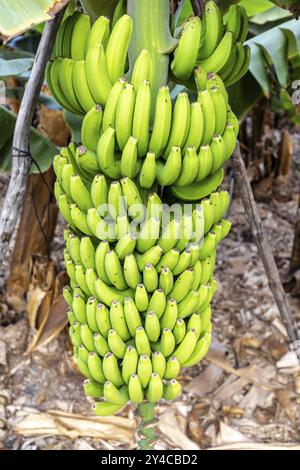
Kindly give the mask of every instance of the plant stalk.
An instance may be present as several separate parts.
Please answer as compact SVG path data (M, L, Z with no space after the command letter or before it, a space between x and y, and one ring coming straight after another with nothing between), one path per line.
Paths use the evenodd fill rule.
M150 403L146 402L139 405L137 409L137 414L140 419L138 430L138 434L140 438L138 442L138 450L153 450L154 445L157 440L156 423L157 421L155 413L155 404Z
M169 52L177 43L171 35L169 26L170 20L170 15L169 0L128 0L127 9L128 14L132 17L134 26L129 51L129 57L130 69L132 72L135 61L144 48L150 52L152 60L152 71L150 80L152 100L152 115L155 103L155 100L159 87L166 85L168 80Z

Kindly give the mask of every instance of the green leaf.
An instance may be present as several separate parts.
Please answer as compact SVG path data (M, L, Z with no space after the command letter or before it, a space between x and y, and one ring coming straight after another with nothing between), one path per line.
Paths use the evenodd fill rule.
M0 136L0 170L9 171L11 170L12 156L12 142L14 130L16 122L16 115L3 106L0 106L0 127L1 131ZM33 157L37 162L42 172L46 171L51 165L54 157L57 152L57 148L47 139L43 136L35 129L32 126L30 133L30 149ZM33 163L31 172L35 173L39 172L38 168Z
M253 23L259 25L263 25L269 22L273 22L285 19L292 17L291 12L287 11L276 6L263 12L258 14L251 18L251 23Z
M115 8L118 1L119 0L80 0L81 3L84 9L89 15L91 17L92 21L94 21L101 15L107 16L108 17L112 19Z
M267 0L241 0L238 5L242 5L246 10L249 17L253 16L270 9L273 8L274 4L271 1Z
M64 119L67 124L71 130L72 136L71 140L74 142L79 143L81 142L81 136L82 118L70 112L65 110L64 113Z
M181 28L183 24L189 17L193 15L193 9L190 0L181 0L181 1L178 7L175 12L174 17L174 36L177 37Z
M34 60L30 58L16 59L9 60L1 59L0 57L0 78L4 78L10 76L18 76L25 72L29 71L32 67L33 61Z
M251 109L259 100L263 96L262 91L259 85L249 71L243 78L243 79L232 86L228 88L229 97L229 101L232 108L235 113L240 120L244 119Z
M14 36L36 25L49 20L53 17L53 15L67 4L69 0L8 0L0 0L0 32L3 36L10 37Z
M266 64L263 55L262 55L260 47L254 43L250 44L251 50L251 61L249 69L252 74L261 87L264 94L268 97L270 93L269 82L267 73L266 68Z

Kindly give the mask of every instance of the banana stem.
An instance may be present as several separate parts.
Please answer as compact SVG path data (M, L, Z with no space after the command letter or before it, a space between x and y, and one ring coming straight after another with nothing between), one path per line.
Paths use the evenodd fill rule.
M155 404L149 403L143 403L138 406L137 410L137 414L140 418L140 421L138 429L138 434L140 438L138 445L139 445L138 450L153 450L153 447L157 439L156 426Z
M169 0L128 0L127 9L128 14L132 17L134 25L129 51L129 56L130 70L132 71L135 61L144 48L150 52L152 60L152 70L150 83L152 95L152 116L155 103L155 100L159 87L166 85L168 80L169 51L177 44L170 32L170 17Z

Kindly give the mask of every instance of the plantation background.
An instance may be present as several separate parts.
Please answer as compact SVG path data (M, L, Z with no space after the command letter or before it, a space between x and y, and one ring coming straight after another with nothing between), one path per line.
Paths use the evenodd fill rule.
M198 365L183 371L179 377L184 390L180 400L158 406L158 449L271 448L299 447L300 399L300 368L293 353L289 352L287 335L269 287L267 277L251 231L245 219L239 190L229 161L223 185L233 196L229 217L233 225L218 254L216 274L218 290L213 302L214 341L207 358ZM91 415L89 401L82 390L82 379L73 362L61 289L66 280L63 261L63 232L65 225L48 193L44 181L37 172L31 176L19 227L10 246L13 254L2 263L0 274L0 447L12 449L134 449L137 445L137 431L133 408L129 405L117 416L98 418ZM292 54L291 42L300 51L300 22L293 19L290 12L267 3L252 1L251 41L264 45L270 44L262 34L268 34L274 46L266 52L260 45L257 61L253 60L251 70L241 85L231 91L238 112L243 121L240 135L241 148L260 214L283 284L288 296L294 320L299 327L299 257L297 252L300 163L299 110L291 98L298 86L295 82L300 77L297 53ZM0 48L0 76L5 82L7 93L0 112L1 135L0 140L0 180L1 208L8 184L11 155L11 139L17 112L42 29L40 25L11 40ZM64 116L51 97L45 84L34 119L35 134L33 148L50 187L54 180L53 170L49 168L56 146L66 145L79 126L70 116ZM289 43L278 43L279 28L286 31ZM266 73L262 75L260 66L262 59ZM173 10L178 6L176 1L171 4Z

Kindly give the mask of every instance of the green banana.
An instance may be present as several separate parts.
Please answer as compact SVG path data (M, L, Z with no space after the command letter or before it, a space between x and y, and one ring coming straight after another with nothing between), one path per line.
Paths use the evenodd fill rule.
M133 85L127 83L121 92L118 102L116 111L115 120L116 137L120 150L123 150L129 138L132 134L132 130L134 114L135 100L135 93Z
M160 341L158 347L162 354L166 357L172 354L174 350L175 346L175 338L170 329L168 328L163 328Z
M172 298L168 298L165 310L161 318L160 319L160 325L161 329L167 328L171 330L173 330L174 327L176 323L178 314L178 309L176 300Z
M147 189L151 188L154 183L156 176L156 158L155 153L151 151L147 153L142 165L141 168L139 175L139 182L140 186Z
M174 280L172 271L167 267L163 266L159 277L159 286L164 292L166 296L170 293L172 289L174 284ZM147 289L149 293L150 291L149 290Z
M118 257L121 261L124 261L127 255L132 254L134 250L136 245L136 241L134 237L130 234L127 234L122 238L118 241L115 247L115 251ZM126 276L125 276L125 280L126 280Z
M125 86L126 82L125 78L119 78L113 86L107 99L105 108L104 108L102 128L103 128L103 132L110 127L115 128L115 120L117 107L118 103L121 93Z
M150 341L155 343L158 339L160 335L160 323L158 318L155 312L151 311L148 311L146 315L145 322L145 330Z
M211 72L218 73L224 66L228 60L230 56L232 47L234 47L234 35L230 32L226 32L218 45L212 54L208 57L199 61L199 65L201 65L207 72Z
M97 19L93 24L90 30L87 40L87 48L86 46L87 52L88 52L90 48L96 44L102 43L106 47L110 32L109 27L109 20L107 17L103 16L99 16Z
M209 58L213 54L221 40L223 33L223 27L222 16L219 7L214 1L210 1L205 4L205 25L203 37L202 37L198 55L198 59L202 60Z
M106 401L100 401L98 402L97 402L92 405L92 409L95 414L102 417L109 416L116 413L121 410L124 406L125 405L119 405Z
M141 83L146 80L150 81L151 76L152 72L152 61L151 56L148 50L143 49L138 57L135 62L132 73L131 80L135 90L137 90Z
M186 332L186 325L184 320L180 318L179 317L176 321L173 331L173 334L175 338L175 341L176 345L181 343L181 342L185 336Z
M195 178L198 173L198 156L196 152L196 147L188 147L185 154L183 159L182 166L179 177L176 181L176 186L187 186L194 182Z
M97 353L93 352L90 352L88 356L87 365L92 376L95 381L101 384L103 384L106 380L104 375L102 366L102 362L100 358Z
M163 394L163 398L170 401L175 399L176 398L181 394L182 390L180 383L175 379L172 379L168 384L164 386Z
M141 355L140 355L137 367L137 374L142 388L146 388L148 386L150 378L151 378L152 370L152 364L150 359L148 355L143 354Z
M104 174L112 178L119 178L121 175L120 162L115 160L115 129L108 127L101 135L97 145L97 161L100 168Z
M202 145L209 145L213 136L215 132L216 126L216 114L213 100L209 91L205 90L198 93L198 100L201 105L204 119L204 131L202 141Z
M118 358L121 359L123 358L126 351L126 345L119 334L118 334L116 330L112 329L108 332L108 336L107 340L110 351Z
M187 93L183 92L178 94L173 111L171 129L167 145L164 151L164 158L168 159L173 147L182 147L186 140L189 131L190 125L191 112L190 107L190 102ZM156 153L154 149L151 146L150 149Z
M199 339L192 353L186 361L182 363L182 367L189 367L198 363L204 357L205 357L209 349L211 342L211 333L206 332L203 337Z
M110 381L106 381L104 385L103 392L103 394L106 400L117 405L124 406L129 400L129 396L128 394L127 387L123 387L119 389L111 382Z
M137 171L137 156L138 142L137 138L130 136L122 152L121 163L121 175L125 177L126 176L133 179L136 175Z
M96 352L93 339L93 334L86 323L82 323L80 328L80 332L82 343L90 352L92 351Z
M153 372L157 373L160 377L161 378L163 378L165 373L166 365L166 360L162 353L160 351L156 351L152 353L152 366Z
M96 382L91 379L86 379L85 381L84 379L83 387L86 395L90 397L97 398L102 397L103 395L103 386L100 384Z
M214 133L217 134L222 135L225 129L227 118L227 104L224 98L222 91L218 88L214 86L210 88L209 92L212 99L215 111L215 128Z
M155 115L153 127L149 145L149 150L155 154L156 158L162 155L168 142L171 129L172 113L172 106L170 94L168 86L164 86L159 88L156 100L155 111Z
M106 253L105 260L105 271L110 282L112 284L119 290L122 291L127 288L127 284L125 280L122 267L119 259L115 251L111 250Z
M85 60L76 60L74 63L72 75L72 81L75 94L80 105L86 113L96 104L90 92L88 85L85 69Z
M85 116L82 123L81 133L81 137L82 143L85 147L90 149L94 152L98 151L97 150L97 145L101 132L103 113L101 106L98 104L91 109Z
M82 237L80 243L80 257L83 265L85 269L91 268L95 269L95 249L92 242L91 241L90 237Z
M96 350L99 355L103 357L110 351L107 341L105 337L98 333L94 333L93 337L94 341L94 345Z
M112 84L109 77L108 72L104 47L102 43L95 43L88 48L85 67L86 71L86 76L89 89L92 97L94 101L102 106L105 106L109 95L112 88Z
M92 176L93 174L98 173L99 168L97 160L97 155L91 150L90 150L82 145L82 146L78 147L76 151L76 163L79 168L83 173L85 172Z
M127 57L128 48L131 37L133 27L133 23L131 17L127 15L123 15L117 22L114 26L108 41L106 52L107 64L108 71L109 77L112 83L115 83L119 78L123 76Z
M136 254L136 259L138 266L139 270L142 272L145 268L146 264L152 264L154 267L159 262L163 252L163 250L160 245L155 245L144 253L142 254Z
M176 280L173 288L171 292L170 293L170 297L174 299L178 302L179 302L184 299L192 287L194 275L194 269L192 268L188 268L188 269L181 273Z
M77 19L73 25L72 36L70 45L71 47L71 58L76 61L84 60L86 55L87 42L91 27L90 21L90 17L85 14L80 14Z
M111 218L116 221L118 217L124 215L125 213L125 203L124 205L122 190L119 181L112 181L109 187L108 196L108 207L109 213Z
M122 303L117 301L113 301L110 308L110 322L112 327L119 335L123 341L127 341L130 337L130 334L128 330L127 325L125 318L124 312L124 308Z
M73 77L73 69L75 64L74 60L68 58L64 58L60 63L58 71L58 78L61 90L67 101L71 104L73 108L77 110L77 114L84 114L84 111L79 102L76 96L73 84L72 75Z
M125 256L125 258L123 268L125 280L128 286L134 289L136 289L138 285L142 282L142 277L139 271L137 263L134 254L130 254Z
M175 276L179 275L187 269L189 268L191 261L191 252L187 247L180 255L177 263L174 269L173 268L173 273Z
M133 299L129 297L128 297L124 299L124 313L128 329L132 337L135 337L137 329L142 326L142 323L140 315L138 310Z
M166 304L166 297L162 289L158 288L160 289L155 290L150 299L148 308L150 312L154 311L156 315L159 319L162 316L165 310Z
M213 163L211 171L213 173L219 169L222 165L223 162L226 155L226 145L221 135L216 134L213 138L210 146L213 157Z
M190 125L186 140L182 152L184 155L189 147L194 147L197 152L202 142L204 130L204 125L205 125L203 112L202 107L199 101L196 101L191 104L191 112Z
M163 394L163 383L158 373L154 372L151 375L149 382L148 388L146 394L147 400L151 403L156 403L162 398Z
M184 364L191 355L191 351L193 352L194 349L197 343L197 335L195 330L193 329L189 329L191 330L188 330L184 338L180 344L175 350L172 355L177 358L177 359L181 365Z
M82 211L87 212L89 208L93 207L93 204L91 199L89 190L86 187L81 179L79 175L75 175L71 177L70 184L70 190L72 198L75 203Z
M139 354L145 354L149 357L151 353L151 349L148 337L146 333L144 327L140 326L136 328L135 335L135 346Z
M89 298L86 305L86 320L89 327L91 331L95 333L99 332L98 326L96 320L96 316L97 302L95 298L96 297L89 297Z
M150 217L142 226L137 240L136 247L140 253L144 253L153 247L154 244L156 243L159 236L160 228L160 220L154 217Z
M101 174L102 175L99 174L94 177L91 187L91 189L90 193L93 205L97 210L101 210L103 206L106 206L108 202L108 187L105 176Z
M134 108L132 128L132 134L137 140L137 148L139 156L144 156L147 152L149 140L150 112L151 114L151 92L150 85L149 81L145 80L144 79L137 89L135 103Z
M110 316L109 311L105 305L101 303L98 303L96 309L96 321L98 328L99 331L106 339L108 335L108 331L112 328L112 326L110 322Z
M164 378L169 380L172 379L176 379L180 371L180 363L176 356L173 356L169 358L166 364L166 368L164 376Z
M72 221L72 225L76 227L82 232L87 235L91 236L93 234L92 233L89 228L87 222L86 214L75 204L71 204L70 207L70 213Z
M123 358L122 367L122 377L125 383L128 384L130 379L131 375L136 373L139 357L137 352L134 346L129 345L126 350L125 354Z
M180 253L179 249L175 247L176 248L173 248L162 256L159 263L156 266L157 271L160 273L163 267L169 268L172 271L176 265L178 261ZM180 240L178 240L177 244L178 244Z
M194 330L196 335L197 340L198 340L202 330L201 316L197 313L193 313L189 318L187 327L189 331L192 330Z
M175 76L183 80L185 80L189 78L195 66L197 58L197 54L200 43L201 36L202 24L200 18L197 16L188 20L184 25L179 41L179 43L174 53L174 58L171 64L171 69Z
M221 183L224 176L224 172L222 168L218 170L210 176L207 177L199 183L193 183L187 187L178 187L173 185L171 188L173 194L180 199L186 201L196 201L205 197L213 191L216 190Z
M143 271L143 283L145 287L147 292L151 293L155 291L157 289L158 285L158 276L157 272L155 268L152 264L146 264L146 265Z
M108 306L110 306L113 300L121 301L122 302L125 298L129 296L133 297L133 292L131 288L121 291L105 284L101 279L97 279L94 285L98 300L99 300Z
M132 402L138 404L143 402L144 396L143 390L139 379L137 374L132 374L130 377L128 385L128 391L130 399Z
M118 387L122 386L124 382L119 369L118 362L115 356L110 352L108 352L104 357L102 363L103 371L105 376L107 380L111 382L117 387Z
M78 322L83 323L87 322L86 309L86 305L84 299L78 294L77 294L73 296L72 305L72 310Z
M147 310L149 302L148 295L148 293L144 284L140 283L136 286L135 297L135 304L138 311L143 312Z

